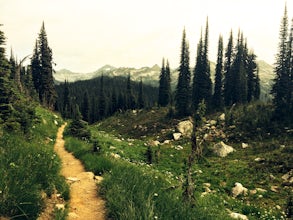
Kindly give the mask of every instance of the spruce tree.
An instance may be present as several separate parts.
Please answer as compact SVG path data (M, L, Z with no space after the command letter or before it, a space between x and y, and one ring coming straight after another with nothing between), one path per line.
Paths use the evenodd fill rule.
M175 107L176 113L179 117L188 116L190 113L190 81L191 75L190 77L189 56L189 45L186 39L186 33L184 28L183 33L181 47L180 65L179 70L179 74L175 97Z
M104 76L102 75L100 79L100 88L98 102L98 118L99 120L103 119L106 115L106 99L104 91Z
M135 109L136 105L135 98L132 91L131 82L131 78L129 73L127 78L126 93L126 103L127 109Z
M139 87L138 98L137 104L139 109L143 109L145 107L145 103L143 91L143 85L142 78L139 83Z
M82 105L81 111L83 120L88 121L86 122L90 122L90 106L89 106L90 104L88 91L86 90L84 93Z
M53 75L52 58L52 51L48 44L47 36L44 24L43 22L39 35L38 40L35 47L31 63L32 69L32 75L35 87L39 94L40 101L42 104L50 109L53 109L57 98L57 94L55 90L54 83Z
M223 90L224 96L224 102L226 106L232 105L232 77L231 68L233 60L234 53L233 52L233 33L231 29L230 35L226 49L225 53L224 70L224 86Z
M259 73L259 69L257 66L257 69L255 81L254 95L253 95L255 99L255 100L259 100L260 98L260 82Z
M275 74L274 83L271 92L273 96L273 101L275 108L274 114L274 118L278 120L283 120L289 117L290 110L289 112L290 106L290 77L290 69L288 64L290 59L291 59L288 52L288 24L287 7L285 7L284 14L281 23L279 35L279 41L278 52L276 56L276 62L274 70Z
M192 91L192 104L193 110L196 110L199 103L203 100L208 104L208 107L210 105L212 92L212 83L210 77L210 63L208 57L208 36L209 32L208 25L208 18L206 22L205 37L203 42L202 36L201 34L200 40L198 44L197 51L196 65L194 69L194 73Z
M248 53L247 66L247 101L250 102L253 100L255 100L259 99L259 88L256 88L260 86L259 84L258 71L256 60L256 56L252 51L249 55Z
M65 80L64 84L63 99L62 113L63 117L68 118L70 118L72 116L71 113L71 107L69 85L67 81Z
M218 46L217 61L215 75L215 83L213 99L213 106L217 109L221 109L223 104L222 92L223 88L222 81L223 75L222 77L223 71L223 39L221 35L219 37Z
M158 105L164 107L168 105L170 101L171 92L170 83L170 68L168 60L166 66L165 63L164 58L163 58L161 72L160 74L159 87Z
M7 120L10 116L12 112L11 104L11 100L13 95L12 88L13 87L11 82L9 79L11 73L10 70L10 66L8 60L6 59L5 52L5 46L4 48L6 38L5 38L4 34L5 33L0 30L0 123Z
M164 103L165 103L164 96L165 84L166 76L165 61L163 57L162 64L159 80L159 85L158 102L158 106L165 106Z

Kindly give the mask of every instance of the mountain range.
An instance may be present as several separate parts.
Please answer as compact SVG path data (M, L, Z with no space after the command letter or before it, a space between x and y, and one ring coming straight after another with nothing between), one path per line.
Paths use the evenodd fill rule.
M59 84L65 81L72 82L87 80L93 79L102 75L112 77L119 76L123 76L127 77L129 73L133 81L138 81L142 79L143 83L146 84L152 85L157 87L159 84L159 78L161 67L156 64L155 66L149 67L134 68L128 67L121 67L117 68L110 65L106 65L93 72L87 73L79 73L64 69L57 71L54 74L55 83ZM269 64L262 60L259 60L258 63L260 80L261 82L261 99L264 100L268 99L270 97L269 93L274 77L273 66ZM178 76L178 69L171 69L171 80L172 88L175 88ZM210 63L211 75L212 81L214 80L215 68L216 64L213 62Z

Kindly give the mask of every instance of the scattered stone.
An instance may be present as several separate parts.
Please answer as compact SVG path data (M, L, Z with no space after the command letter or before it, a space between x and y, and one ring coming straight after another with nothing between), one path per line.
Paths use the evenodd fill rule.
M223 113L217 118L221 121L225 121L225 113Z
M209 123L211 126L215 126L217 123L217 121L215 120L210 120Z
M159 141L155 140L156 141L153 141L149 144L152 146L156 147L161 144Z
M230 127L229 125L229 129L235 129L237 127L235 125L231 125Z
M56 120L54 120L54 124L57 125L58 125L58 121Z
M113 157L115 159L120 159L122 157L118 154L112 153L110 154L112 158Z
M211 127L212 130L216 130L216 128L213 124Z
M234 212L231 212L229 215L231 218L241 220L248 220L248 217L246 215Z
M272 174L269 175L270 179L275 180L277 178Z
M279 191L279 187L277 186L271 186L270 189L273 193L274 192L278 193Z
M113 146L111 146L110 145L109 150L115 150L117 148Z
M193 124L190 120L186 120L186 121L179 122L177 126L177 130L184 136L189 137L191 137L192 132L193 128Z
M262 193L266 193L267 191L267 190L260 188L256 188L257 192Z
M211 184L209 183L203 183L203 186L206 187L210 188L211 186Z
M171 142L171 140L166 140L162 143L166 144L170 144Z
M242 143L242 148L244 149L250 146L246 143Z
M173 138L175 141L179 140L182 135L182 133L173 133Z
M237 196L243 194L245 196L247 195L248 189L244 187L243 186L241 183L236 182L234 187L232 189L232 197L236 198Z
M287 174L283 175L282 178L284 180L282 184L283 185L288 186L292 186L293 184L293 170L290 170Z
M214 145L213 148L213 152L218 156L222 157L226 157L228 154L233 152L234 150L235 152L234 148L228 145L226 145L222 140L221 142Z
M254 195L258 192L257 191L255 188L254 190L250 190L249 193L250 195Z
M258 157L253 160L256 162L260 162L260 163L265 161L265 158L262 158Z
M65 209L65 205L63 204L56 204L55 207L59 210L64 210Z
M179 150L183 150L183 147L180 145L174 147L176 148L174 149Z
M280 145L280 148L283 148L281 149L285 148L285 145Z
M276 205L276 209L281 210L281 206L280 205Z
M213 137L209 134L206 133L206 135L205 133L203 139L206 141L212 141L213 139Z
M123 141L121 139L117 138L113 140L115 140L115 141L119 142Z

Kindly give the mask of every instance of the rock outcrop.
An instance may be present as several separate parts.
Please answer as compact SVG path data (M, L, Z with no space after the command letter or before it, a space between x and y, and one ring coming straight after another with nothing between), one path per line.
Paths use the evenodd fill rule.
M232 147L226 144L222 141L218 143L213 146L213 152L218 156L222 157L226 157L228 154L233 152L234 151L236 150Z

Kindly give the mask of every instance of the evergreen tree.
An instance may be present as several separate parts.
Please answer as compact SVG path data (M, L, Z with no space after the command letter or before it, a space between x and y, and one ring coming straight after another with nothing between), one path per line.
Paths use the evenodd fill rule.
M138 107L139 109L143 109L145 106L144 96L143 91L143 87L142 78L139 83L139 87L138 98Z
M243 37L243 35L239 30L237 44L235 50L236 50L235 57L231 69L231 81L232 79L231 91L232 103L246 103L247 101L247 84L246 73L245 56L246 58L244 42Z
M259 93L260 89L258 88L257 87L261 86L259 85L258 70L256 60L256 55L252 52L248 55L247 66L247 101L250 102L254 99L256 100L259 99Z
M82 116L83 120L88 121L86 122L90 122L90 112L89 95L87 89L84 93L82 105Z
M177 115L181 117L189 115L190 111L190 81L191 75L190 77L189 56L189 45L186 39L186 33L184 28L183 33L181 48L180 64L179 71L178 83L177 84L175 98L175 108Z
M4 46L5 44L5 38L4 34L5 33L0 30L0 122L1 124L1 120L4 121L8 119L12 112L11 104L10 102L13 95L12 89L12 85L9 79L11 73L10 70L10 66L8 60L6 59Z
M11 50L9 62L10 66L10 74L11 72L10 77L11 79L15 79L16 75L15 77L16 73L17 65L16 57L15 59L12 49Z
M170 70L169 64L168 60L166 65L165 67L165 62L163 57L161 72L160 74L159 87L158 105L164 107L168 105L170 101Z
M48 44L47 35L45 29L44 22L43 22L35 48L31 64L32 66L32 75L35 87L39 94L40 101L42 104L50 109L53 109L57 98L57 94L55 90L53 77L52 56L52 51Z
M234 57L233 50L233 33L231 29L230 35L225 53L224 70L224 86L223 90L224 96L224 102L226 106L232 105L232 77L231 68L233 60L233 55Z
M259 100L260 98L260 82L259 73L259 69L257 66L257 69L255 81L254 95L253 95L256 100Z
M194 69L194 73L192 91L192 106L195 111L199 103L203 100L209 105L211 100L212 90L212 83L210 77L210 65L208 57L208 35L209 31L208 26L208 19L206 23L205 38L203 42L201 34L200 40L198 44L197 51L196 65Z
M104 91L104 77L102 74L100 81L100 90L98 102L98 113L99 113L98 117L100 120L104 118L106 115L106 99Z
M290 110L289 105L290 107L290 73L289 75L290 69L288 63L291 58L288 54L288 24L287 7L285 7L284 15L282 19L281 24L279 36L279 41L278 52L276 56L276 62L274 71L276 75L274 79L274 84L273 84L271 92L273 96L273 101L275 108L274 117L279 120L283 120L289 116Z
M217 109L221 109L223 104L222 92L223 88L222 81L223 75L222 77L223 67L223 39L221 35L219 36L218 47L217 62L216 66L215 77L215 83L213 99L213 106Z
M292 17L291 24L291 28L289 37L288 46L288 53L287 57L289 69L290 79L289 93L290 105L290 114L288 115L293 115L293 19ZM293 123L293 119L291 116L291 123Z
M131 78L129 73L127 79L126 94L126 108L129 109L135 109L136 105L135 98L132 91L131 84Z
M164 73L166 72L165 67L165 61L163 57L162 64L159 80L159 85L158 102L158 106L164 106L164 90L166 74Z
M118 101L117 98L116 90L114 90L111 95L111 105L110 114L114 114L117 110Z
M68 118L72 117L71 116L71 105L70 98L69 85L67 81L65 80L64 84L63 99L63 105L62 107L63 117Z

